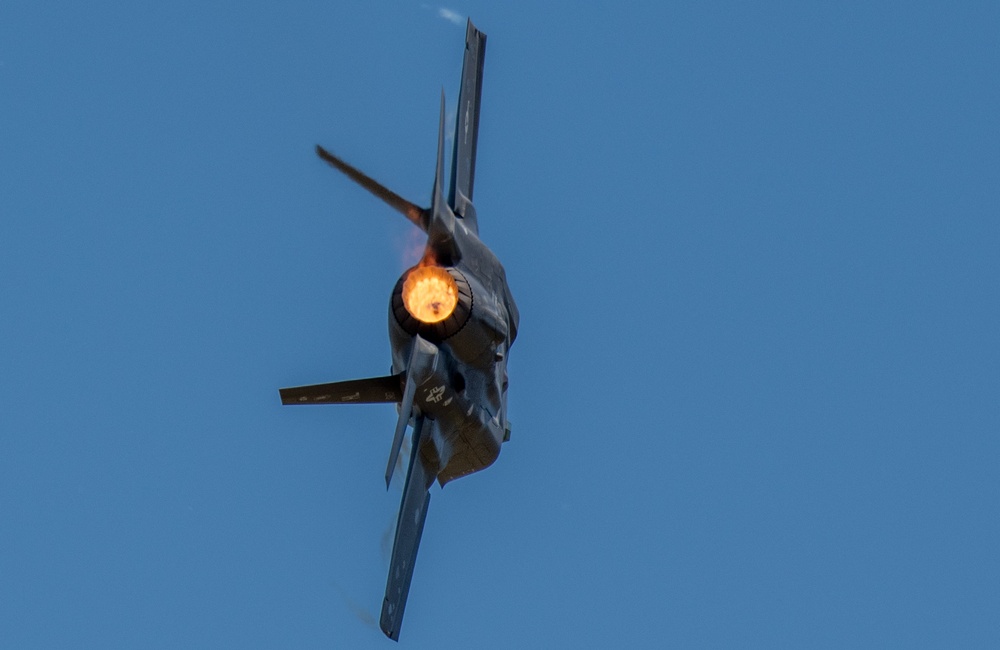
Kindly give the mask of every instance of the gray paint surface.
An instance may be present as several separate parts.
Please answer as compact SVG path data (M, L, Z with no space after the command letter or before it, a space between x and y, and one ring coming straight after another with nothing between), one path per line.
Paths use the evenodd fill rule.
M413 204L323 148L317 147L318 156L397 210L428 234L425 254L447 269L459 284L460 303L451 318L435 324L422 323L409 316L401 302L402 277L390 297L389 328L393 375L284 389L280 391L283 404L396 403L400 412L386 468L386 484L388 488L407 426L412 425L411 453L396 529L380 624L383 633L397 641L430 497L428 489L435 480L442 484L486 468L497 459L502 443L509 438L506 403L508 351L516 336L519 317L501 262L478 237L478 221L472 200L486 36L468 22L452 160L451 187L446 201L444 191L444 98L442 94L438 139L438 154L430 208L425 209Z

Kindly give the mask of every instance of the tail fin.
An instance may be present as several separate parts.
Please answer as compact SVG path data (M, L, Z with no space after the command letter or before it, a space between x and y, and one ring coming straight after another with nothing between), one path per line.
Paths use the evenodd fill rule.
M413 414L413 407L416 389L419 384L425 382L434 371L438 351L436 347L418 335L414 338L405 375L405 383L400 404L399 414L386 469L385 477L387 490L390 484L406 428Z
M434 253L438 263L448 266L456 264L461 256L455 236L455 216L445 199L443 187L444 161L445 97L442 89L441 97L436 167L432 199L432 204L429 211L428 236L428 245Z
M393 192L375 180L318 145L316 151L319 157L398 211L423 230L428 233L428 246L433 252L437 262L447 266L456 264L461 256L455 236L455 216L444 194L444 154L445 98L442 90L441 99L436 166L431 206L427 209L422 208Z

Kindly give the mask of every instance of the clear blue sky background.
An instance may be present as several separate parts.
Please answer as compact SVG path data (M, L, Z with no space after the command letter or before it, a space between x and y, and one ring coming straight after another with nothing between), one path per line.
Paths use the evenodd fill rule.
M503 260L523 318L510 366L513 437L494 467L434 492L400 642L410 648L618 647L689 648L1000 647L1000 295L1000 6L996 2L486 3L435 5L416 2L275 3L135 2L47 3L13 0L0 10L0 648L387 648L376 628L399 489L385 490L382 473L396 415L391 407L281 408L277 387L383 374L389 366L386 304L414 241L410 224L316 159L311 147L320 142L418 203L430 197L440 88L454 111L467 15L489 35L476 193L483 237Z

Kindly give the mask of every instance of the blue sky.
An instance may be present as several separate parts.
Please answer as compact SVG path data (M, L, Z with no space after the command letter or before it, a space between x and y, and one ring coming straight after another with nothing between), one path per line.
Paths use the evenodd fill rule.
M466 15L489 35L476 190L482 237L503 260L522 318L510 365L512 439L493 468L434 492L400 641L411 648L612 647L997 647L1000 604L1000 345L1000 120L1000 7L995 3L464 3L94 3L6 2L0 9L0 644L12 648L389 648L376 626L399 487L384 491L383 470L396 414L388 406L282 409L277 387L383 374L389 366L386 304L414 241L411 225L316 159L311 148L319 142L416 202L428 200L433 173L439 91L457 97Z

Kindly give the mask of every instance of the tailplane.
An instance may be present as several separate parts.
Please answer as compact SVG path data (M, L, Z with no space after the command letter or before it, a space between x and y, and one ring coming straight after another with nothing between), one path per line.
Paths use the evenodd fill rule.
M342 381L338 382L279 389L279 393L283 405L312 404L361 403L396 403L402 399L404 374L398 374L382 377Z

